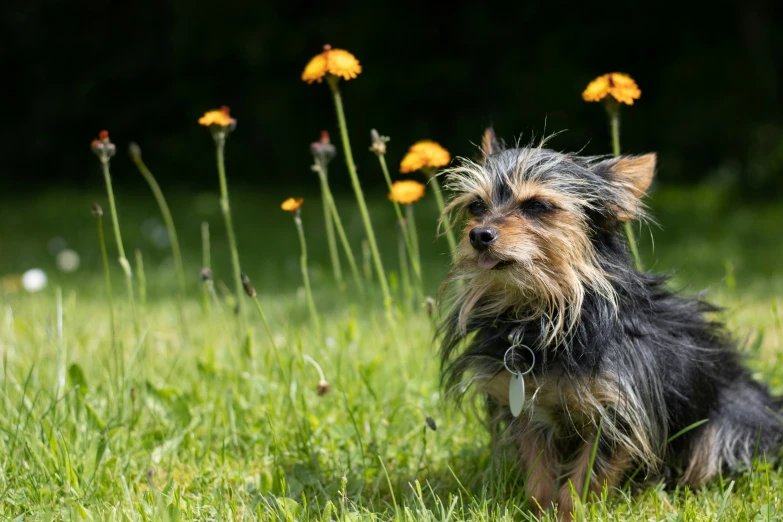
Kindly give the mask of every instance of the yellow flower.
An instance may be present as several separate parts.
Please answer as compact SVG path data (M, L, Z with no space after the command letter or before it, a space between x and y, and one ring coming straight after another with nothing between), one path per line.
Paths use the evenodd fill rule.
M284 201L281 205L281 209L287 211L292 212L298 210L301 206L303 202L303 198L299 198L297 199L292 197Z
M322 52L311 59L306 66L301 76L302 80L312 84L316 80L319 84L327 73L347 80L356 78L358 74L362 72L362 68L355 56L349 52L341 49L333 49L327 44Z
M422 198L425 192L425 185L419 182L411 180L393 182L391 191L388 195L389 200L402 204L410 204Z
M206 112L198 121L199 125L207 126L216 125L222 127L230 127L236 124L236 120L230 117L230 112L229 107L223 106L219 109Z
M400 166L400 172L405 173L414 172L423 168L438 168L447 165L451 159L449 152L439 144L431 140L421 140L410 147L409 151L403 159Z
M609 95L616 99L618 102L633 105L635 99L640 99L641 92L636 83L629 75L621 73L608 73L597 78L590 82L582 94L583 99L588 102L599 101Z
M417 171L426 166L426 159L419 154L412 152L408 152L404 157L400 165L400 172L405 173L409 173Z

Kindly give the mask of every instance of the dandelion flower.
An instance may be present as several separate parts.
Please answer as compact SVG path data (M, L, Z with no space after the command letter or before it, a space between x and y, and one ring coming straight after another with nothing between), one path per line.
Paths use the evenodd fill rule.
M409 173L417 171L425 167L426 165L426 159L422 155L412 152L408 152L404 157L400 165L400 173Z
M402 204L411 204L424 196L425 190L425 186L419 182L411 180L405 180L403 181L397 181L393 183L391 190L388 196L389 200Z
M298 210L301 206L303 202L303 198L295 198L291 197L284 201L281 205L281 209L286 211L293 212Z
M309 84L315 81L321 83L324 77L328 74L348 80L354 79L362 72L362 68L355 56L351 53L342 49L332 49L330 45L325 45L323 51L311 59L306 66L302 74L301 78Z
M315 81L319 83L321 82L323 77L328 73L328 60L325 52L314 56L306 66L302 74L301 78L309 84Z
M629 105L633 105L635 100L640 98L641 92L633 78L626 74L620 73L609 73L598 77L589 83L587 87L582 94L583 99L588 102L592 102L599 101L610 95L620 103L624 103Z
M219 109L206 112L198 121L198 124L209 127L213 125L224 128L228 127L232 127L236 125L236 120L230 117L230 110L228 106L223 106Z
M438 168L447 165L451 159L449 152L439 144L431 140L422 140L410 147L409 151L403 159L400 166L400 172L405 173L415 172L424 168Z

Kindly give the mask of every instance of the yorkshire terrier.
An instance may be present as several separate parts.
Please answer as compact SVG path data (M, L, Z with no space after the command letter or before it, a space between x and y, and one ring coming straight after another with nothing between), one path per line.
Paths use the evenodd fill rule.
M640 477L664 472L680 484L698 488L717 475L746 468L756 456L776 457L783 440L783 405L751 378L723 324L706 316L717 309L701 300L683 297L666 288L667 278L635 269L622 225L645 217L642 199L652 182L656 164L655 154L606 159L559 153L540 146L504 149L489 128L482 141L480 161L465 160L445 173L448 185L455 194L443 216L464 217L465 225L445 288L451 290L440 331L443 384L449 390L466 391L469 384L485 398L490 427L503 439L511 442L526 477L525 486L531 508L541 511L555 506L562 519L573 520L572 486L579 496L586 486L594 494L615 487L641 469Z

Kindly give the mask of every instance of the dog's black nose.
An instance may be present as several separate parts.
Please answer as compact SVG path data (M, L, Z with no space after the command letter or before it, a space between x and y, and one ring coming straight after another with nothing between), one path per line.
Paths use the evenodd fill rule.
M498 233L496 229L489 227L478 227L471 230L469 234L470 244L477 250L482 251L487 249L491 243L497 239Z

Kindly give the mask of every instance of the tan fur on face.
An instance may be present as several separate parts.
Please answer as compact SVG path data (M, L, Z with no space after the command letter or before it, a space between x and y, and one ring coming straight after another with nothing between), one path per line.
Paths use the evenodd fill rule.
M586 289L590 288L614 303L616 298L608 276L599 268L595 252L590 241L584 201L557 184L557 180L545 180L527 170L536 159L521 155L518 169L507 179L514 197L501 207L492 207L495 172L488 172L481 166L466 160L463 165L451 171L449 187L460 193L446 208L444 215L462 208L477 198L491 206L485 215L467 220L456 252L454 267L447 282L461 279L470 281L453 301L459 306L459 323L464 329L469 317L491 317L510 310L520 320L542 320L542 344L556 343L577 321ZM501 270L485 270L477 266L477 254L470 244L469 231L476 226L492 226L500 231L498 240L489 247L488 253L498 259L516 261L513 265ZM551 203L557 209L538 218L526 217L518 211L520 203L533 198ZM548 168L552 165L540 165L539 169Z

